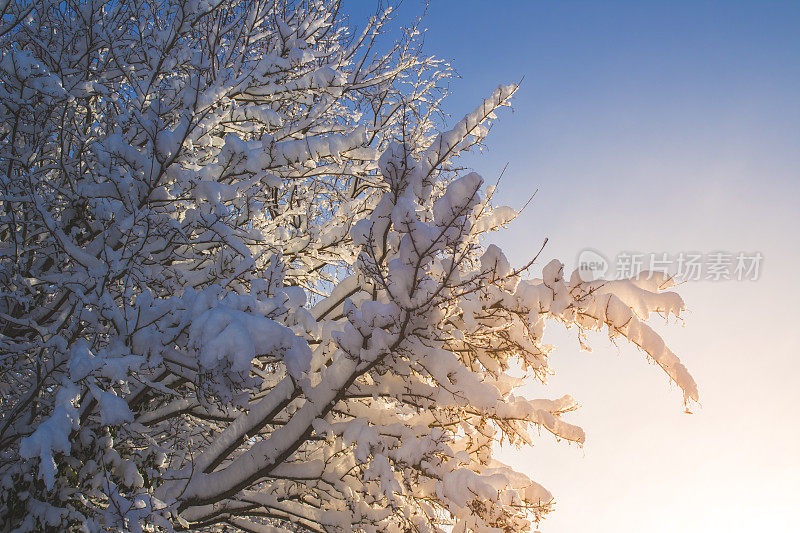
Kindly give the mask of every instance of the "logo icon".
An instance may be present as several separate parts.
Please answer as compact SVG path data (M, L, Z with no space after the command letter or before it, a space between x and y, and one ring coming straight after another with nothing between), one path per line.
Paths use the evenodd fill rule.
M609 262L605 257L595 250L591 249L584 249L579 253L577 261L577 267L580 279L585 282L595 281L604 277L609 270Z

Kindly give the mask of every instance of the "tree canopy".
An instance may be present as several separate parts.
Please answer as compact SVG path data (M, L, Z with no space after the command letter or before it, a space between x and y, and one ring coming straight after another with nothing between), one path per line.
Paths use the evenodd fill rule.
M421 50L419 21L401 29L390 6L354 30L337 1L215 0L2 0L0 26L0 526L4 530L412 531L526 531L551 508L552 495L528 476L493 458L497 444L530 445L541 428L561 439L582 443L584 432L561 417L578 406L573 398L529 399L518 393L522 382L546 379L551 348L542 342L545 322L561 322L583 333L600 328L637 346L681 388L686 401L697 400L697 388L683 365L646 321L652 313L677 316L684 304L661 274L616 281L584 281L555 260L543 265L539 279L527 275L534 261L516 268L484 236L514 220L518 211L492 202L494 188L459 165L459 155L481 144L498 112L509 104L517 85L501 86L450 128L440 109L451 67Z

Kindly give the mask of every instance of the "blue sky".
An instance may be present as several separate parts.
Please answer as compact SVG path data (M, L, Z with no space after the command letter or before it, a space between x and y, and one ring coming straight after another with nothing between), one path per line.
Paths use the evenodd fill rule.
M542 257L562 259L571 268L580 249L591 247L610 257L620 252L745 251L763 253L762 275L757 281L689 282L679 289L689 309L684 322L658 326L668 343L690 368L700 386L701 405L692 416L683 413L680 395L663 374L630 347L613 347L601 334L593 338L593 353L579 352L573 334L552 327L546 333L558 348L552 363L558 372L546 388L530 386L532 396L576 395L583 407L572 419L586 428L588 439L584 450L555 443L546 434L533 451L507 455L555 494L558 508L542 525L542 531L626 532L643 531L786 531L796 524L791 509L800 499L800 386L800 328L796 325L800 245L800 2L490 2L433 0L425 25L427 52L451 60L462 79L454 80L446 108L456 121L499 84L525 79L510 111L502 112L483 152L466 161L491 182L508 162L498 201L517 207L537 188L536 199L510 229L493 238L517 265L535 253L544 237L551 239ZM375 7L375 2L344 1L357 20ZM400 19L420 12L422 3L405 0Z

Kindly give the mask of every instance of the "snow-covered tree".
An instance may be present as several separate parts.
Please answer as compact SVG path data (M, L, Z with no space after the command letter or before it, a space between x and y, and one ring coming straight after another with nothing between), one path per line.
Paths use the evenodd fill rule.
M392 9L381 10L358 31L351 30L336 1L216 0L1 0L0 19L0 527L4 531L78 530L411 531L527 531L551 506L550 492L492 456L499 442L528 446L541 428L566 441L584 442L583 431L561 419L577 405L572 398L531 399L518 395L521 383L547 377L550 349L542 339L545 322L561 322L583 333L601 328L638 346L682 389L686 401L697 400L697 388L684 367L645 321L652 312L677 315L683 304L661 276L609 282L585 282L554 260L542 267L540 280L526 277L532 263L516 268L484 236L517 216L510 207L495 207L481 177L458 168L458 156L483 141L498 110L508 105L517 86L500 87L449 130L439 112L449 65L421 53L418 26L395 28Z

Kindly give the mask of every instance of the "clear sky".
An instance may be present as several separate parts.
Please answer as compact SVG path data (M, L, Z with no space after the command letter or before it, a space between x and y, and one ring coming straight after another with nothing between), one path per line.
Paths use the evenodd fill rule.
M558 509L542 524L541 531L623 532L790 531L798 526L794 515L800 498L800 335L797 314L800 245L800 2L541 2L433 0L427 19L426 51L452 61L462 78L453 82L447 109L457 120L500 84L524 79L512 112L501 113L484 152L466 161L491 182L508 162L498 201L517 207L537 188L535 200L511 228L495 238L516 265L536 252L544 236L550 238L542 264L555 256L572 268L580 251L589 246L612 258L622 251L667 253L760 252L764 258L758 281L694 281L679 288L689 308L684 321L657 328L690 369L700 387L701 406L684 415L680 393L660 371L629 346L614 347L600 334L592 339L593 353L580 352L573 334L552 327L545 332L558 347L552 360L557 373L546 388L532 386L531 395L555 397L570 392L583 404L570 420L587 430L586 447L566 446L543 434L535 449L506 455L555 494ZM358 17L375 7L375 2L344 1ZM406 0L403 13L419 12L421 3Z

